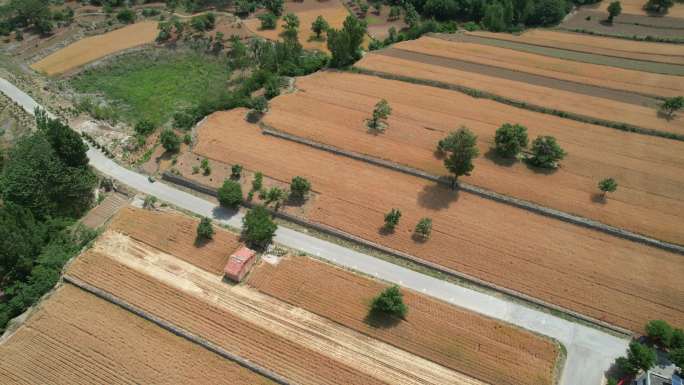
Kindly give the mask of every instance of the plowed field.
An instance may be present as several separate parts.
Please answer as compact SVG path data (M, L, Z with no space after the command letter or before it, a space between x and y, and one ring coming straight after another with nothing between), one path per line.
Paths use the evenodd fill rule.
M215 232L212 241L195 244L196 232L199 220L175 213L159 212L134 208L129 206L121 210L114 219L109 228L122 233L172 255L184 260L212 273L220 274L223 270L231 253L240 246L239 239L233 234L214 225Z
M113 295L135 306L246 359L301 384L381 384L382 382L356 371L329 358L279 336L270 331L246 321L231 312L212 306L194 296L161 283L155 278L120 264L101 254L92 252L80 256L71 266L67 274L76 277Z
M555 58L485 45L453 41L429 37L424 37L418 40L403 42L394 47L401 50L474 63L557 79L613 89L666 97L678 96L684 94L684 77L642 72Z
M197 345L158 327L152 323L68 284L57 290L26 323L10 339L0 346L0 375L3 384L157 384L242 384L246 385L271 384L271 381L231 361L225 359Z
M643 8L647 1L648 0L621 0L622 13L627 14L646 15L647 13ZM675 0L674 4L668 11L665 15L671 17L684 18L684 5L679 4ZM603 0L599 5L598 9L602 11L607 12L607 8L611 2L608 0ZM648 20L644 20L644 23L648 23Z
M480 278L639 332L649 319L662 318L676 325L684 325L684 287L679 283L684 270L684 262L680 256L545 217L469 194L449 190L424 180L261 134L256 126L244 122L245 109L212 114L199 129L199 141L195 151L201 155L228 163L239 163L249 170L259 170L279 180L288 180L297 175L307 178L319 194L311 211L310 219ZM421 243L412 239L413 228L420 218L426 216L433 217L433 233L429 242ZM395 233L386 236L380 232L384 214L392 207L399 208L403 215Z
M684 54L678 45L674 44L635 41L582 34L556 31L545 29L533 29L519 35L504 33L494 33L485 31L469 32L467 34L483 37L554 48L625 58L647 61L652 61L684 65Z
M355 65L359 68L412 78L463 86L483 91L514 100L548 108L577 114L592 118L624 123L655 130L684 134L684 117L680 114L672 120L667 120L658 116L658 109L652 106L648 107L604 98L536 85L494 76L489 76L458 69L456 65L434 65L427 62L402 59L382 54L389 51L380 51L366 56ZM398 48L405 43L399 43Z
M404 291L404 299L409 309L407 319L391 327L372 327L365 321L372 298L385 288L384 284L305 257L292 257L274 266L264 263L250 276L249 284L272 296L325 317L443 365L468 374L491 384L552 384L554 363L558 353L553 343L513 327L408 291Z
M346 8L341 4L339 0L330 0L322 2L314 0L304 0L300 3L296 2L285 2L285 9L283 15L291 12L297 15L300 21L299 40L303 47L307 49L315 49L328 52L324 33L321 41L310 39L313 34L311 27L314 20L320 15L327 21L330 27L338 29L343 25L344 20L349 14ZM264 38L272 40L278 40L283 30L284 21L280 17L277 22L277 28L273 30L260 30L261 22L258 18L251 18L244 21L248 29L254 33Z
M42 71L49 75L61 74L111 54L127 49L153 42L158 33L157 22L146 21L131 25L100 35L82 39L54 53L35 63L31 67L38 71Z
M684 244L684 186L684 143L667 139L631 134L608 128L595 126L473 98L457 92L364 76L332 73L323 73L297 79L298 92L273 99L264 123L279 130L351 151L390 160L438 175L446 175L442 159L434 154L436 143L459 125L465 125L476 133L481 154L487 154L494 143L494 131L506 122L522 124L527 127L530 140L539 135L554 135L568 153L559 170L553 173L542 173L519 162L506 162L492 154L478 157L474 174L462 180L508 195L513 196L676 243ZM362 122L371 114L373 106L381 98L386 98L393 109L386 132L377 136L367 133ZM605 202L598 198L597 181L608 176L616 177L621 186Z

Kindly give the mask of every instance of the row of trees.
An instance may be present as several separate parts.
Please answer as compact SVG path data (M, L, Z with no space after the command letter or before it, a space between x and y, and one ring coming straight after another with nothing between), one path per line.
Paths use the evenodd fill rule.
M428 217L424 217L419 220L415 226L414 231L415 236L422 240L426 240L430 237L432 229L432 219ZM401 218L402 214L400 210L393 207L389 212L385 214L384 221L384 230L392 233L398 224Z
M71 225L92 205L93 192L98 180L89 168L86 153L87 148L78 135L62 122L48 118L42 111L36 111L38 131L19 139L0 164L0 259L0 289L5 293L5 299L0 305L0 331L4 329L8 321L22 312L34 303L58 281L62 265L80 250L94 235L91 231Z

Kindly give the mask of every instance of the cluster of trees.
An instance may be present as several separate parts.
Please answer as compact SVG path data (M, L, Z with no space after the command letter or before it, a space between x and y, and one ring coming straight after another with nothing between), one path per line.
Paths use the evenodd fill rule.
M527 128L518 124L513 124L505 123L495 132L495 150L500 157L511 159L519 158L524 150L528 145L528 141ZM525 160L536 167L553 169L558 167L560 161L565 157L566 153L552 136L538 136L532 143L531 147L529 152L525 154Z
M51 119L39 111L37 115L37 132L19 139L0 165L0 286L6 297L0 305L0 330L4 329L8 321L33 304L57 282L63 264L80 250L94 236L93 232L72 225L91 206L97 179L89 167L86 152L87 148L80 136L60 121Z
M647 344L636 341L631 341L626 357L619 357L615 362L616 377L620 378L637 374L640 370L647 371L657 364L657 360L656 349L666 352L669 359L674 365L681 369L684 369L684 331L678 328L674 328L665 321L661 320L652 320L645 327Z
M648 0L646 4L644 5L644 9L650 12L658 13L663 14L667 12L674 4L675 0Z
M420 240L426 240L430 237L432 229L432 219L427 217L422 217L417 223L414 229L414 236ZM388 232L393 232L396 227L399 223L402 216L400 209L392 208L389 212L385 214L384 219L384 224L383 229Z
M32 28L39 33L43 35L48 35L52 33L56 23L67 25L73 21L74 13L70 7L64 7L64 10L54 11L50 10L50 0L11 0L5 4L0 6L0 35L7 35L13 31L17 31L17 38L20 38L22 29L27 28Z

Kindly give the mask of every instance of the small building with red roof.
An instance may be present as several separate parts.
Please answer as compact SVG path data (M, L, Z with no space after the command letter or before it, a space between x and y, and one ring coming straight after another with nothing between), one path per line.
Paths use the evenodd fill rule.
M243 246L236 250L230 257L224 269L224 273L227 278L239 283L251 268L254 263L256 255L255 251Z

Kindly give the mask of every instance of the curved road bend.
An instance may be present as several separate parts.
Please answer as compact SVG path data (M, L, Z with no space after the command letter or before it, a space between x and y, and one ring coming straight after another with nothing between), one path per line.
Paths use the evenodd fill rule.
M502 320L560 341L567 348L567 358L559 385L601 385L603 373L617 357L625 353L629 340L625 338L619 338L594 328L573 322L512 302L434 278L314 237L288 228L279 227L275 240L289 247L303 251L336 264L365 273L490 317ZM160 182L150 183L146 176L122 167L98 151L91 148L88 152L91 165L103 173L143 193L150 194L179 207L237 228L241 227L242 214L223 209L210 202ZM31 114L38 105L32 98L0 77L0 90Z

